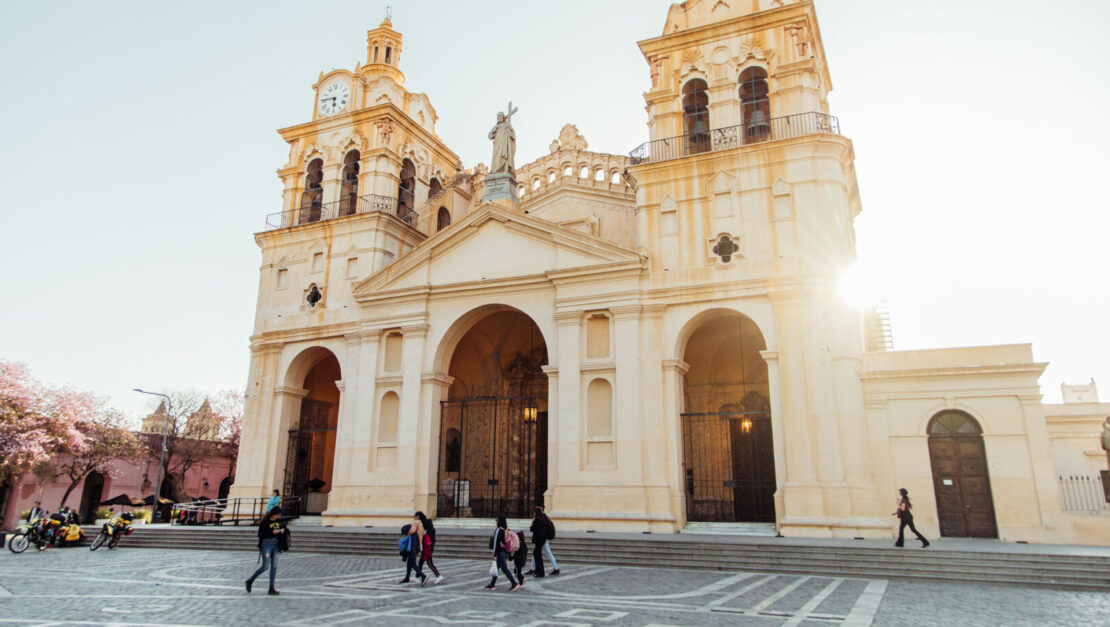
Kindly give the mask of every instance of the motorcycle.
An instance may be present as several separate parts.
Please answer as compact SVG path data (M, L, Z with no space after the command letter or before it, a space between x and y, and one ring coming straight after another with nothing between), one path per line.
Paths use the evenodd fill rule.
M9 550L13 553L22 553L33 544L40 551L44 549L50 544L55 530L60 526L61 522L53 519L40 517L30 521L26 524L19 527L16 532L8 541Z
M101 546L107 543L109 550L116 547L121 537L131 534L133 516L129 513L125 513L105 524L90 545L90 550L95 551Z

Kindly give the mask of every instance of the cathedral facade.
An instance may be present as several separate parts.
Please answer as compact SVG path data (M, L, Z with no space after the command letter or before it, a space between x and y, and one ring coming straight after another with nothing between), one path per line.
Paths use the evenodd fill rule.
M540 504L566 528L669 533L700 525L742 524L791 537L890 537L898 487L914 495L918 524L927 534L1043 541L1110 540L1106 525L1063 512L1038 381L1045 364L1034 363L1029 345L892 352L879 317L846 304L837 294L838 277L855 259L854 219L861 211L851 143L827 107L831 81L812 0L692 0L671 6L662 35L640 42L653 85L646 95L650 140L626 156L594 152L573 124L562 128L546 156L510 169L512 185L480 164L468 169L436 133L437 114L428 96L406 90L400 64L404 40L388 19L368 33L365 63L319 75L312 120L280 131L290 147L282 206L255 237L263 257L238 471L231 496L258 497L278 488L330 525L390 524L422 511L445 518L525 517Z

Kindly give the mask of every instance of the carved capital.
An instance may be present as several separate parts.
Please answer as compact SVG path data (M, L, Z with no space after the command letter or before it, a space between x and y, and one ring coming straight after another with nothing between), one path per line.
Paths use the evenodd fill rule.
M433 385L448 388L452 385L455 380L455 378L440 372L427 372L421 374L421 381Z
M642 308L640 305L626 305L628 306L623 306L611 308L610 311L613 315L614 319L619 320L633 318L639 318Z
M680 359L668 359L663 361L663 367L664 371L669 372L673 371L679 375L683 376L688 373L690 366L688 363Z
M414 339L425 337L430 329L430 325L426 324L421 324L417 325L401 326L401 331L405 339L413 338Z
M564 326L579 325L584 314L584 311L580 310L575 310L571 311L566 311L556 312L554 315L557 325Z
M291 397L299 398L303 398L309 394L309 390L301 388L286 386L282 386L275 388L275 393Z

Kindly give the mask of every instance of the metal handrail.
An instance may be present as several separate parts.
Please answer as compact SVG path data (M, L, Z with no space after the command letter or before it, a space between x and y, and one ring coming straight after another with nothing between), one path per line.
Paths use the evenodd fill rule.
M767 119L757 122L705 131L697 131L681 136L645 142L629 153L631 166L646 164L680 158L696 154L720 151L744 146L817 134L840 134L838 117L817 112L809 112L787 116Z
M304 205L295 209L271 214L266 217L266 231L315 223L353 215L380 212L395 216L411 226L415 226L416 213L410 210L403 215L398 214L397 198L377 195L366 195L359 197L348 196L333 202Z
M211 499L174 504L171 523L177 523L183 511L184 515L184 524L209 525L233 524L237 526L242 522L254 525L266 512L267 497L240 497L236 498ZM296 517L300 512L300 497L283 497L280 502L284 517Z

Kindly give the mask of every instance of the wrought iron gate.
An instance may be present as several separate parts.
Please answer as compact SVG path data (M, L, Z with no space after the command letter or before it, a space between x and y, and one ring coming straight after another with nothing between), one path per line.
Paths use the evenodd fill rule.
M547 484L547 400L545 396L523 396L441 401L441 416L437 515L441 517L528 517L535 506L542 503Z
M323 478L326 460L329 435L336 433L334 428L329 428L328 419L331 403L304 399L302 403L301 414L298 428L289 430L283 496L298 498L294 502L299 503L300 512L286 512L291 514L308 513L320 513L307 511L309 491L313 491L312 484L318 482L326 483L331 477Z
M683 467L685 482L687 520L703 522L775 522L774 497L776 487L770 415L765 412L721 412L681 414L683 440Z

